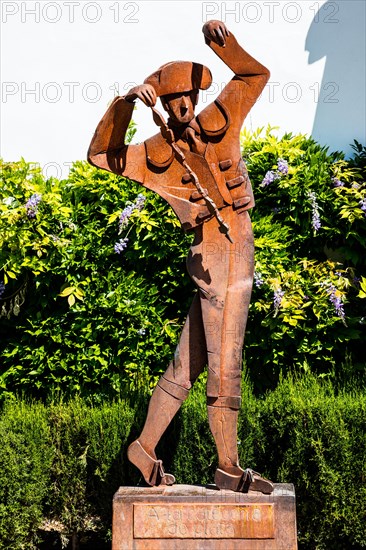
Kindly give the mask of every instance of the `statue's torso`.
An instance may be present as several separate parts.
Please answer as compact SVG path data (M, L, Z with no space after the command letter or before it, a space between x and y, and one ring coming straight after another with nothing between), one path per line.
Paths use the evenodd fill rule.
M209 195L219 209L230 207L239 213L254 207L254 201L252 189L245 164L241 158L239 140L234 139L227 130L219 136L212 137L202 134L202 140L206 148L201 154L191 151L186 142L178 140L177 144L185 156L185 161L190 168L197 176L202 188L207 189ZM171 206L177 215L184 229L189 230L209 219L211 216L204 199L198 191L192 179L187 171L175 157L171 147L159 133L144 142L146 162L143 185L162 196Z

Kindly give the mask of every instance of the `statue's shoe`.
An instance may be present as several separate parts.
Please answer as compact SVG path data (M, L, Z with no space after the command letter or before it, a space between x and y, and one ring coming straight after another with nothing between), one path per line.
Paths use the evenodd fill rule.
M248 468L238 475L234 475L224 471L224 470L217 468L215 475L215 484L221 489L228 489L233 491L246 493L249 491L258 491L264 494L270 494L274 491L274 486L272 482L265 478L264 478L258 473L249 468Z
M129 461L135 465L141 472L147 484L151 486L168 485L173 485L175 482L175 477L172 475L164 472L163 466L161 460L156 460L147 453L138 440L136 440L128 447L127 454Z

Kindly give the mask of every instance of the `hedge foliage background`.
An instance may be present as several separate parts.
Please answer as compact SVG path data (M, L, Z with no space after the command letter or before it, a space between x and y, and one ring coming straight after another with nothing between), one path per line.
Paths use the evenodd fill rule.
M0 549L9 550L40 548L50 530L59 534L59 547L76 537L85 544L94 536L94 550L110 537L112 496L119 486L141 484L141 478L137 470L126 460L126 448L142 427L148 398L134 394L113 402L106 402L93 406L84 399L75 398L67 403L56 403L46 406L39 402L7 401L0 422L2 441L0 449L0 488L1 500L0 511ZM305 549L344 550L366 548L365 516L366 512L365 460L366 450L364 431L366 416L366 395L356 388L336 393L330 380L321 380L310 373L281 380L275 390L260 398L255 396L247 376L243 388L244 407L241 412L238 436L241 463L260 471L277 482L295 483L296 489L299 547ZM178 483L200 484L212 483L216 464L216 453L207 420L205 400L205 381L202 377L161 441L159 452L168 471L174 472Z
M85 162L75 162L67 181L43 180L40 169L23 161L1 164L0 264L3 281L0 300L1 322L1 391L4 396L24 391L35 396L90 394L119 396L125 388L151 388L169 361L195 289L185 270L185 260L192 236L184 235L173 212L158 196L123 178L92 167ZM243 134L242 144L258 203L252 214L256 242L256 274L244 355L257 392L276 387L280 371L309 371L328 376L352 377L364 371L364 347L366 320L366 214L366 151L358 143L354 161L345 161L341 153L330 153L309 138L287 134L279 140L271 128L253 135Z
M128 444L137 434L144 420L149 394L171 357L195 290L185 270L185 260L192 236L184 235L173 212L160 198L128 180L94 168L84 162L75 163L67 180L44 179L39 167L22 160L16 163L1 162L0 206L0 438L0 549L48 548L47 533L58 532L59 547L84 541L97 532L99 542L110 538L111 497L119 485L140 483L137 472L127 461L125 453ZM244 352L245 378L239 435L242 464L255 468L277 482L295 482L300 547L306 549L357 549L366 547L365 518L365 426L364 355L366 316L366 148L355 142L355 158L346 161L340 152L331 153L308 137L287 134L279 139L274 128L242 135L243 152L256 195L256 207L252 213L256 247L256 270ZM161 443L160 456L182 483L212 483L216 457L206 418L203 376Z

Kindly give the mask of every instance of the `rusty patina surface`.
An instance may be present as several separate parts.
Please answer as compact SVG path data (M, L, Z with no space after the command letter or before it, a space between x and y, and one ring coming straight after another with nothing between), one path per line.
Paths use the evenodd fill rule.
M115 98L98 126L89 148L88 159L93 165L127 177L156 192L170 204L185 230L193 232L193 241L187 259L188 271L197 288L174 358L161 378L152 396L145 425L139 438L129 446L128 455L130 461L138 467L149 485L170 485L176 482L173 475L165 473L161 461L155 456L155 447L184 400L198 375L208 366L207 403L209 423L218 450L218 466L214 480L219 488L243 492L254 490L271 494L274 485L257 473L239 466L237 446L237 422L241 399L241 377L242 349L253 281L254 259L253 235L248 210L254 206L252 187L241 154L239 136L245 118L261 93L269 77L269 71L244 50L221 21L209 21L202 27L206 43L235 74L215 100L195 117L195 112L199 91L208 88L212 81L210 70L202 64L188 61L169 62L145 79L144 83L131 89L125 96ZM150 108L160 131L140 145L125 145L124 140L137 98ZM155 106L158 96L168 116L167 123Z

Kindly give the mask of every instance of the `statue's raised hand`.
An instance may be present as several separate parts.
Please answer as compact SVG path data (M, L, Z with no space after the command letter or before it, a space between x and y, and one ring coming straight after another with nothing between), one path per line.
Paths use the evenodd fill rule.
M204 35L207 42L212 41L222 47L225 47L226 43L226 39L230 34L226 26L223 22L216 20L210 20L203 25L202 31Z
M125 101L132 102L139 98L145 105L149 107L153 107L156 103L156 93L154 88L149 84L142 84L132 88L125 96Z

